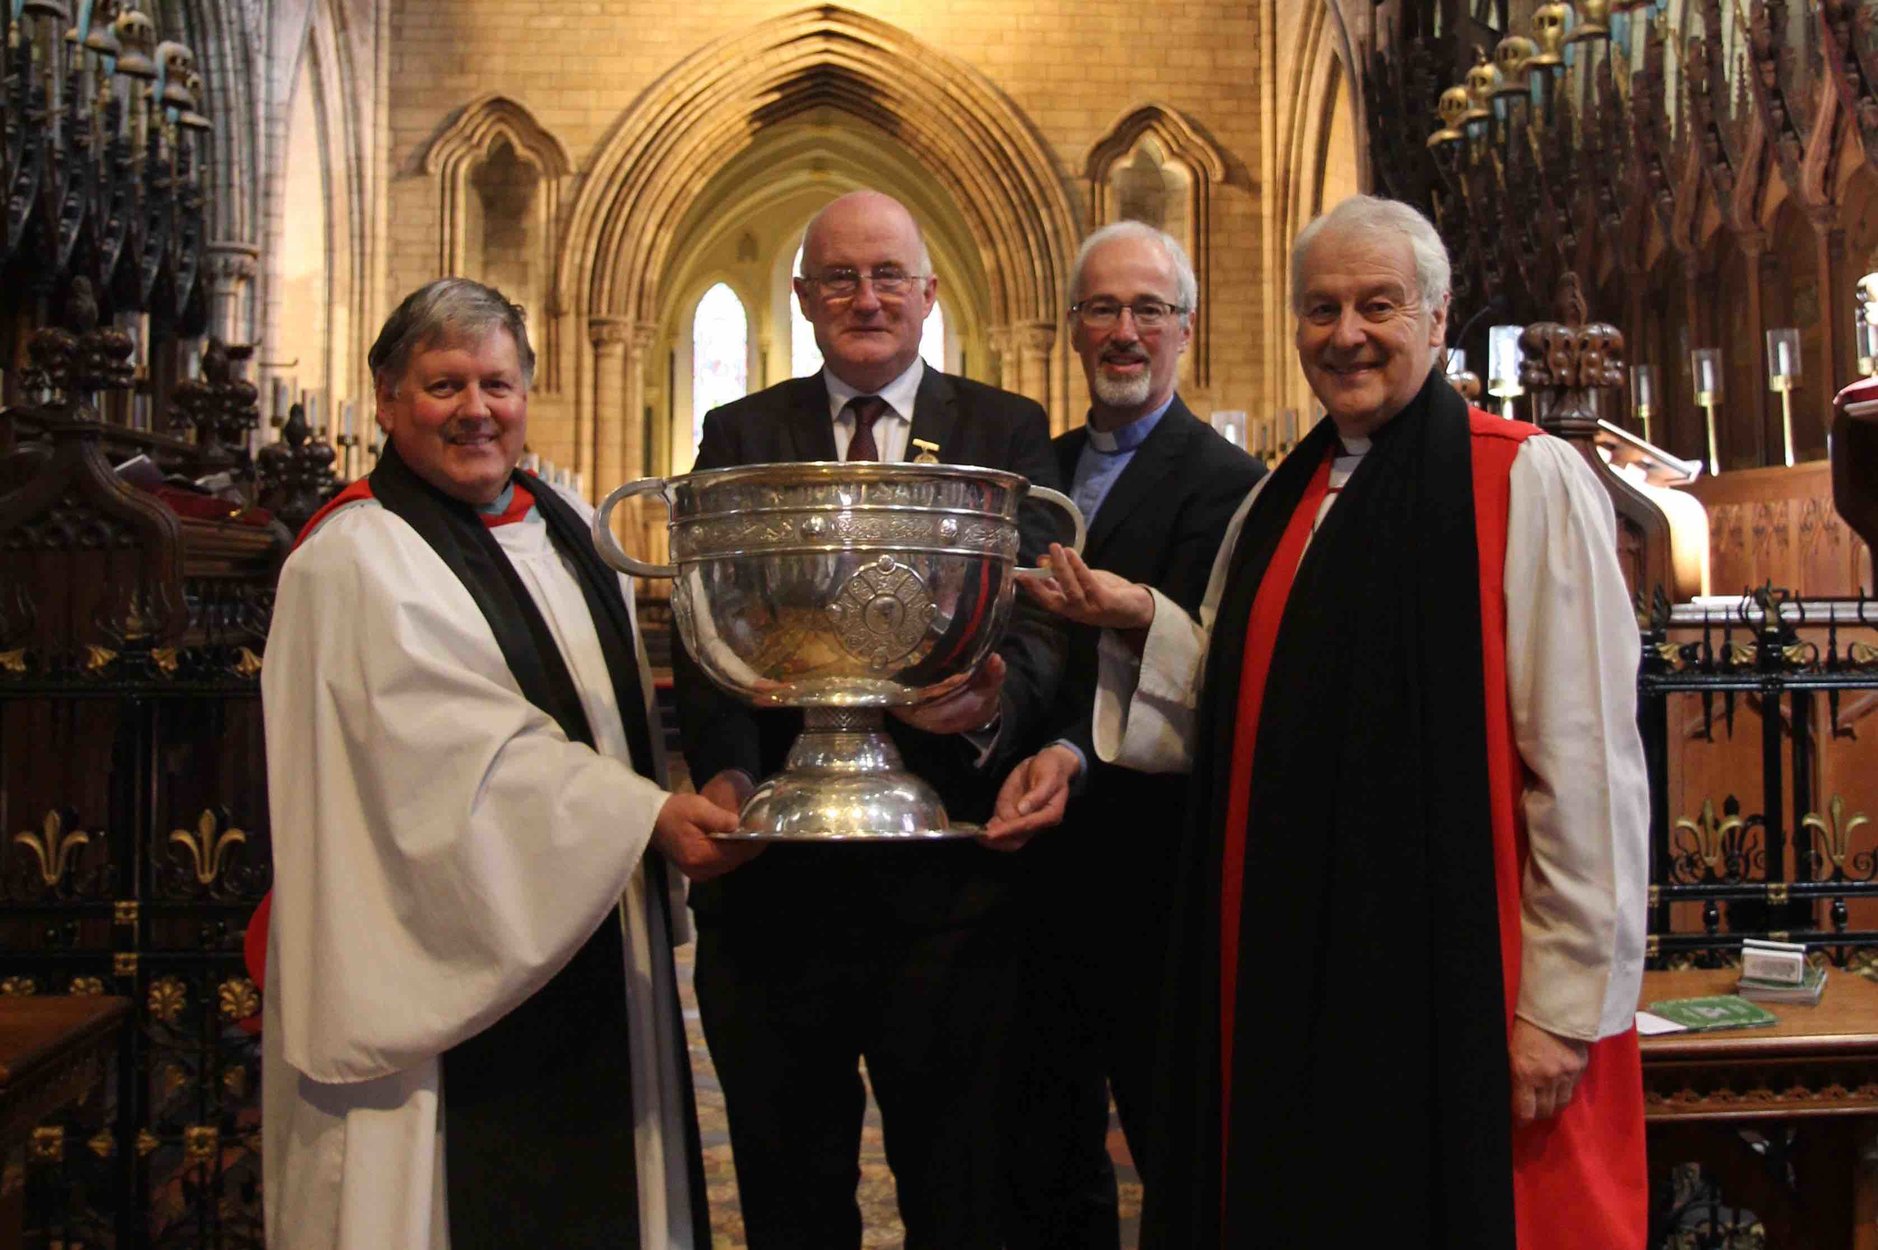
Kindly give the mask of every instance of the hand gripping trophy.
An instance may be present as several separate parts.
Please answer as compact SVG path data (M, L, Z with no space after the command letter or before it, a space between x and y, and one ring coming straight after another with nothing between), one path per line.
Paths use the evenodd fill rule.
M615 568L640 577L673 579L673 613L680 639L704 671L725 690L757 706L802 707L806 721L781 773L764 781L745 804L736 838L797 841L926 839L976 834L976 827L952 824L933 788L904 769L897 747L884 731L883 708L932 702L964 684L995 647L1008 623L1017 576L1048 576L1047 570L1018 567L1018 509L1028 495L1069 513L1077 552L1086 536L1083 517L1068 497L1004 471L944 464L839 462L750 465L626 483L603 500L592 526L599 552ZM671 565L651 565L620 550L608 522L619 501L655 493L669 508Z

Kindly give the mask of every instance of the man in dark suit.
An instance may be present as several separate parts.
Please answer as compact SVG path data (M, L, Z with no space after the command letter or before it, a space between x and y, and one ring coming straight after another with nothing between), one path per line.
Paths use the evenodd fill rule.
M1007 1055L1005 1108L1009 1173L1008 1245L1014 1250L1048 1247L1115 1250L1118 1241L1116 1185L1106 1145L1110 1088L1139 1162L1172 861L1149 843L1166 833L1184 798L1184 779L1131 772L1100 763L1091 738L1099 630L1073 629L1054 742L1013 769L999 796L991 843L1013 847L1062 816L1063 825L1041 834L1021 855L1020 1016ZM1175 393L1179 360L1189 344L1197 284L1189 261L1173 238L1137 221L1100 229L1085 241L1071 279L1071 339L1085 367L1092 402L1087 425L1056 438L1054 451L1088 524L1087 563L1158 588L1190 612L1197 612L1228 522L1264 468L1193 415Z
M725 1095L748 1244L752 1249L853 1250L862 1236L855 1194L864 1099L858 1063L866 1059L911 1250L996 1250L1001 1180L995 1158L997 1069L1010 1008L1010 860L968 840L915 844L777 845L691 898L701 929L695 978L704 1029ZM879 193L857 192L833 201L808 227L796 291L826 362L820 374L784 382L707 414L695 469L780 461L909 460L929 449L939 460L1013 470L1043 485L1059 485L1045 414L1036 402L926 367L918 356L921 326L937 295L919 228L902 205ZM934 785L955 822L987 819L1001 774L991 768L1041 744L1064 661L1065 627L1022 602L1004 641L971 682L939 703L898 711L890 727L909 769ZM758 779L779 769L803 719L795 711L755 711L716 688L681 650L673 660L683 751L703 794L737 810ZM1052 535L1042 508L1024 518L1023 560L1031 564Z

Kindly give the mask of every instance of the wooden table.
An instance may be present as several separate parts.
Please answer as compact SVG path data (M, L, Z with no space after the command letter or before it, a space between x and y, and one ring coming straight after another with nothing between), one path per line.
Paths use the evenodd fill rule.
M1698 1161L1718 1182L1731 1205L1745 1206L1763 1219L1769 1247L1878 1250L1878 1167L1863 1158L1878 1139L1878 983L1834 969L1819 1005L1764 1004L1779 1018L1773 1027L1668 1035L1642 1039L1645 1104L1653 1192L1659 1192L1673 1164ZM1640 1003L1734 992L1735 970L1646 972ZM1791 1153L1757 1154L1739 1135L1744 1128L1776 1137L1793 1130ZM1792 1164L1792 1185L1782 1164Z
M22 1242L23 1162L28 1151L42 1144L34 1140L39 1124L65 1106L84 1100L102 1077L129 1009L129 999L93 996L0 997L0 1162L5 1176L0 1181L0 1250L11 1250Z

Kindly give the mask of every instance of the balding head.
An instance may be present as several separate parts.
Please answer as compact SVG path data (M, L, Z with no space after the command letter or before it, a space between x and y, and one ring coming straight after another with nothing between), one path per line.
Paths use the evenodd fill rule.
M918 356L923 323L935 301L937 284L919 228L903 204L879 192L864 190L842 195L817 214L804 233L801 275L794 284L803 314L810 322L827 368L842 381L864 393L878 392L907 370Z
M828 204L811 219L805 230L801 252L802 276L809 276L820 272L826 263L821 259L829 233L840 234L859 223L874 229L899 228L907 233L918 261L916 273L925 276L931 273L930 256L918 225L907 208L899 200L878 191L863 189L844 194Z

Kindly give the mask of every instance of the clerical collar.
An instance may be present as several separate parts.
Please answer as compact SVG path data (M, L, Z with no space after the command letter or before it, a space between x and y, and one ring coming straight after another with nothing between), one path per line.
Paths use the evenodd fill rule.
M1167 400L1150 412L1112 431L1097 430L1092 424L1087 427L1089 447L1098 454L1115 455L1133 452L1146 440L1171 406L1174 396L1170 394Z
M915 400L925 365L921 358L916 357L906 371L877 391L860 391L837 377L826 365L822 372L829 398L831 419L839 419L850 400L867 395L877 395L887 403L892 413L910 422L912 418Z
M515 485L512 479L505 486L502 492L491 502L477 506L477 511L486 516L499 516L507 510L512 502L515 489Z
M1359 457L1365 454L1371 449L1372 441L1368 438L1348 438L1338 435L1342 455Z
M499 496L488 504L476 506L476 510L485 527L494 528L522 521L533 507L535 502L533 493L512 478Z

